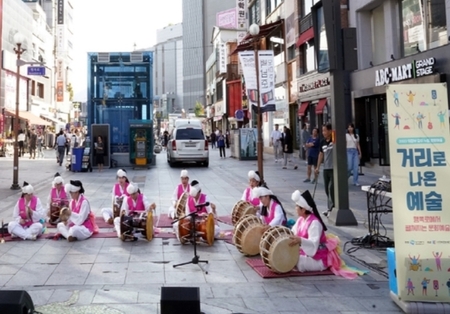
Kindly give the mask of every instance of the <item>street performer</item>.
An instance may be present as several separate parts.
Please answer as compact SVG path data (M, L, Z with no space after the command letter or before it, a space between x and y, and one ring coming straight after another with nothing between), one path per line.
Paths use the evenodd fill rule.
M241 198L241 200L246 201L250 203L255 206L259 206L260 205L260 201L258 197L254 197L252 193L252 190L257 187L261 186L261 181L260 176L258 171L249 171L248 174L249 183L249 187L245 189Z
M9 222L8 227L8 232L14 237L19 237L25 240L36 240L37 237L42 234L43 226L42 222L45 214L45 210L40 201L39 198L33 195L34 191L33 187L26 182L25 181L22 190L22 194L15 206L13 212L13 221Z
M168 216L172 219L174 219L176 215L176 211L175 207L178 200L181 198L182 194L186 192L189 193L190 190L188 170L182 170L180 174L181 183L177 185L177 186L174 191L172 197L172 205L169 209L168 212Z
M142 217L144 214L156 209L156 204L150 202L144 194L141 194L138 186L136 183L130 182L126 190L129 196L126 196L123 201L121 210L121 214L124 213L124 215L134 217ZM122 238L120 225L121 221L121 216L114 218L114 225L119 238ZM135 241L138 239L135 235L132 240Z
M70 194L72 200L69 204L69 208L64 208L60 216L61 222L57 224L57 229L59 233L70 242L81 240L85 240L91 237L94 233L98 233L98 227L95 222L95 215L91 210L89 202L84 196L85 191L82 185L82 182L77 180L71 180L65 187L66 193Z
M256 215L262 219L263 223L267 225L266 230L273 226L277 226L286 225L287 222L286 213L281 203L278 198L274 195L272 191L265 187L261 186L253 189L253 197L259 197L260 202L259 209Z
M56 222L59 222L54 215L57 215L58 218L60 211L64 206L68 206L69 202L69 196L66 192L64 188L64 180L57 171L52 182L52 187L49 194L47 200L48 212L49 222L56 224Z
M291 240L290 245L300 244L299 260L297 264L297 268L300 272L315 271L323 271L329 268L335 275L339 275L349 279L357 278L359 271L349 269L339 256L339 239L333 235L326 235L325 232L327 229L320 216L313 198L308 190L303 193L297 190L292 195L291 199L295 202L297 213L299 217L292 229L294 235L290 237Z
M120 217L120 211L124 198L129 195L127 191L127 188L129 184L129 181L127 177L127 173L124 169L120 169L117 171L116 178L117 182L114 185L112 191L112 200L113 208L102 208L101 212L103 217L106 222L112 225L114 221L114 216L114 212L117 212Z

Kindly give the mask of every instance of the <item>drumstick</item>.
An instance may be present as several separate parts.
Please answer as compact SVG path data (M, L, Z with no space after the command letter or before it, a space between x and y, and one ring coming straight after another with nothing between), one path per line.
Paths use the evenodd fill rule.
M312 197L314 199L315 194L318 182L318 177L315 181L314 189Z

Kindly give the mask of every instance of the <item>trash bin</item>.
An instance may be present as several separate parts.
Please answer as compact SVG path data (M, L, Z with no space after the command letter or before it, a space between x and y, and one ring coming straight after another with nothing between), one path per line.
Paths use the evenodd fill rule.
M80 147L78 148L74 148L72 149L71 160L71 171L74 172L81 172L82 166L83 157L84 151L84 147Z

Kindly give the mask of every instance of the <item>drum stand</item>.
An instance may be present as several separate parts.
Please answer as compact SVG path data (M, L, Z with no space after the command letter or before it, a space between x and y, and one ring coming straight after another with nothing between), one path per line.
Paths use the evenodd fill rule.
M174 267L172 268L189 264L194 264L199 266L201 270L207 274L208 274L208 271L204 269L201 263L205 263L208 264L208 260L200 260L200 258L197 254L197 240L196 242L197 234L194 227L196 227L195 220L198 212L194 212L190 214L178 219L173 221L172 224L181 220L187 217L191 217L190 241L193 243L194 249L194 256L191 261L177 264L172 266Z

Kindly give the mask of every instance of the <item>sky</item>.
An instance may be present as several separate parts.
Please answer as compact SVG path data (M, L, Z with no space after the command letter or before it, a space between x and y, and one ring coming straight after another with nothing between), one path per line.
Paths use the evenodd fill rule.
M73 20L74 36L73 44L74 48L74 61L72 65L72 85L74 89L74 101L86 101L87 83L87 52L126 52L134 50L134 43L137 49L148 48L156 44L156 30L171 24L182 23L182 0L86 0L72 1L74 8Z

